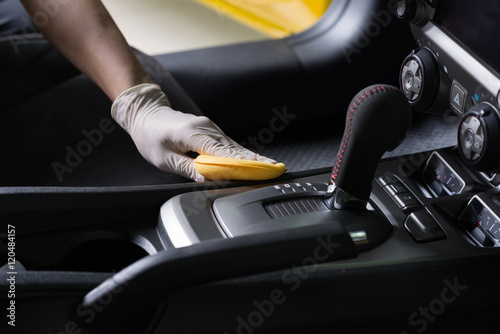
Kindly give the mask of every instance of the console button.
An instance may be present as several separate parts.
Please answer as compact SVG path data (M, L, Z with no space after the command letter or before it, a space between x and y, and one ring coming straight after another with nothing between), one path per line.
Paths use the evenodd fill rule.
M385 190L392 196L399 195L397 194L409 193L409 191L407 187L403 184L400 182L395 182L397 183L390 184L385 187Z
M419 205L419 201L416 199L414 195L407 193L409 194L403 194L395 195L393 198L400 208L404 210Z
M404 225L407 230L414 239L418 242L427 242L431 241L440 240L446 238L446 234L440 226L432 216L425 210L422 210L411 213L406 220Z
M466 95L464 90L455 83L454 83L451 90L450 99L450 104L452 108L456 111L461 114L463 114L465 109L465 99Z
M388 186L386 185L392 184L398 182L400 182L398 178L395 175L391 174L387 174L382 176L381 176L376 179L379 184L383 187Z
M472 147L472 151L474 151L476 153L481 154L484 144L484 135L482 134L475 136L474 144Z

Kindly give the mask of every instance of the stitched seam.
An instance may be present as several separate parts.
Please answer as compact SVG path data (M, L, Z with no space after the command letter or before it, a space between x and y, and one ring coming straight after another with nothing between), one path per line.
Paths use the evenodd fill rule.
M331 178L334 182L338 176L349 141L351 132L352 121L356 111L361 104L366 101L366 100L370 95L374 95L381 92L395 90L394 87L384 86L377 86L371 87L370 91L367 90L363 93L361 93L361 99L357 98L353 103L348 114L347 118L346 127L343 140L340 150L337 155L337 160L333 169Z

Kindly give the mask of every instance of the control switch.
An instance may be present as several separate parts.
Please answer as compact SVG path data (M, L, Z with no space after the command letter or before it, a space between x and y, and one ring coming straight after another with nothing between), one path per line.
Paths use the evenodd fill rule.
M461 115L463 115L465 107L465 102L466 94L465 92L458 84L454 83L450 94L450 104L453 108L456 111Z
M408 217L405 222L405 227L410 234L416 241L420 243L434 241L444 239L446 238L446 234L440 226L432 216L425 210L422 210L411 213Z

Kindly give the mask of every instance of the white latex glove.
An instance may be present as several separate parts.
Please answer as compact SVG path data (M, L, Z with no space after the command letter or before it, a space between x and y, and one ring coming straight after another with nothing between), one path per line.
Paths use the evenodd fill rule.
M207 180L194 169L194 159L184 154L191 151L206 155L261 161L271 163L277 162L259 155L241 146L224 134L210 119L173 110L166 96L158 85L150 84L142 84L131 88L122 93L114 102L111 109L111 114L118 124L130 134L140 153L146 160L163 171L173 172L199 182Z

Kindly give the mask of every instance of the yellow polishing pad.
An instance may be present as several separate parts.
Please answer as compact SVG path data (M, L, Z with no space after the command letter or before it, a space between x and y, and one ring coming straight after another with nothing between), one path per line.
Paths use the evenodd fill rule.
M283 163L270 164L265 162L239 159L227 158L204 155L200 155L194 160L195 164L195 169L202 175L209 179L214 180L265 180L275 178L281 175L287 170Z

